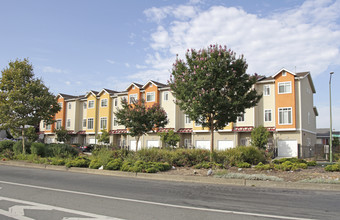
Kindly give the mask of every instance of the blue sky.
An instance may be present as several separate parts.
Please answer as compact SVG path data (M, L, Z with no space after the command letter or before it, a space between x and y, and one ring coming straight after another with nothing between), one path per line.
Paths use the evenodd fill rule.
M329 127L329 72L334 71L332 86L333 128L340 131L340 0L282 0L278 1L266 0L239 0L193 0L189 1L157 0L127 0L123 1L103 0L99 1L79 0L60 0L56 1L34 0L0 0L0 29L0 69L3 70L9 62L19 58L28 58L34 67L35 75L41 78L54 94L65 93L73 95L83 94L90 90L99 90L103 88L123 90L132 82L144 83L151 79L165 83L169 77L171 67L177 53L182 58L187 48L202 48L215 43L226 45L238 54L244 54L249 65L248 74L256 73L269 76L284 68L296 72L311 71L317 93L313 97L319 112L317 127Z

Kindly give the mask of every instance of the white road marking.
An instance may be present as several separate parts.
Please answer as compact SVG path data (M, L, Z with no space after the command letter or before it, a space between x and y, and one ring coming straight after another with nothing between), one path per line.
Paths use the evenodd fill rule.
M121 220L121 219L109 217L107 216L99 215L91 213L74 210L53 206L38 203L27 201L9 198L7 197L1 197L0 195L0 200L8 201L23 204L25 205L15 205L11 207L10 207L8 212L0 209L0 215L4 215L18 220L34 220L34 219L24 216L25 214L25 210L54 210L68 213L80 215L86 217L70 217L68 218L66 217L62 219L67 220L76 220L74 219L84 220L88 219L95 220Z
M108 199L123 201L132 202L151 205L155 205L159 206L176 208L193 210L204 211L214 212L221 213L239 215L252 216L270 218L277 219L298 220L314 220L312 219L293 217L276 215L264 214L256 213L244 212L225 210L216 209L202 208L187 206L175 205L162 203L139 200L109 196L102 195L90 193L75 191L59 189L30 185L12 182L0 181L0 183L11 185L40 189L53 191L60 192L76 194Z

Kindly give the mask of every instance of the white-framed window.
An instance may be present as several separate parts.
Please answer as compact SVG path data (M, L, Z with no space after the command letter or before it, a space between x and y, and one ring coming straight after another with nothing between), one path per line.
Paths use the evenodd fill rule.
M51 124L47 124L46 126L46 130L51 130Z
M83 119L82 123L82 127L85 128L86 128L86 126L87 122L86 124L87 120L85 119Z
M46 128L46 121L43 121L43 128Z
M286 71L283 71L282 74L282 76L286 76Z
M269 96L270 94L270 86L268 85L264 85L263 89L264 88L263 94L265 95L263 96Z
M114 107L117 107L118 105L118 99L116 97L114 100Z
M245 120L245 115L243 112L241 115L237 117L237 121L240 122L244 122Z
M130 94L129 97L129 102L130 104L134 102L132 101L137 101L138 99L137 98L137 94Z
M191 139L184 139L184 146L186 147L190 147L191 145Z
M154 102L155 100L155 92L147 92L146 95L146 101L149 102Z
M87 128L89 129L93 129L94 127L94 119L92 118L88 118L87 121Z
M100 120L100 129L106 129L107 127L107 117L101 117Z
M279 124L282 125L287 125L292 124L292 108L290 107L286 107L288 108L279 108Z
M68 103L68 109L71 109L72 107L71 103Z
M83 105L83 109L87 109L87 102L84 102Z
M70 128L71 126L71 119L67 119L67 128Z
M163 99L164 101L168 101L169 97L169 92L164 92L163 95Z
M116 117L114 117L114 121L113 122L114 126L118 126L118 121Z
M62 110L63 107L63 104L64 103L60 102L58 104Z
M61 129L62 125L62 121L63 120L59 119L57 120L56 121L56 129Z
M101 102L101 107L107 107L108 103L108 99L102 99Z
M192 122L189 116L190 115L185 115L185 124L191 124Z
M89 108L94 108L94 100L89 100L88 103L88 108L91 109Z
M263 121L267 122L271 122L272 120L272 110L270 109L266 109L264 112L264 116L265 120Z
M279 82L278 84L278 88L279 94L291 93L292 91L291 87L291 83L290 81L288 82Z

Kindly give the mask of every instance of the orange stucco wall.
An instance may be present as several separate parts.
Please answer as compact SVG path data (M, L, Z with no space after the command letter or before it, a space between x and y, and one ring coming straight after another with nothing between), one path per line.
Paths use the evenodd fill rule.
M130 103L130 95L133 94L137 94L137 99L140 100L141 100L141 96L140 89L136 86L131 86L128 90L128 103Z
M295 92L296 94L295 87L295 77L292 73L286 72L286 76L282 76L282 72L275 77L276 94L275 95L275 104L276 118L275 120L277 129L292 129L296 128L296 107L295 96L296 98ZM279 122L279 114L278 109L285 107L291 107L292 109L292 124L288 125L280 125ZM279 94L279 83L281 82L291 82L291 93L281 94Z
M142 97L145 99L146 103L146 107L150 107L156 103L160 104L159 103L159 93L158 88L157 86L152 84L153 83L149 83L145 88L145 97ZM148 92L154 92L155 94L155 101L153 102L148 102L146 101L147 99L146 100L147 96L146 98Z

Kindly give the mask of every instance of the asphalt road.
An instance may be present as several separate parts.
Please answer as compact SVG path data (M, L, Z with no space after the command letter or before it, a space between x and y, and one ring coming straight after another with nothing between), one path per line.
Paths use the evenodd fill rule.
M325 191L293 190L269 188L245 187L205 184L147 180L120 177L104 176L39 169L5 166L0 166L0 220L14 219L23 220L40 219L44 220L65 219L186 219L234 219L238 220L271 219L340 219L340 191Z

